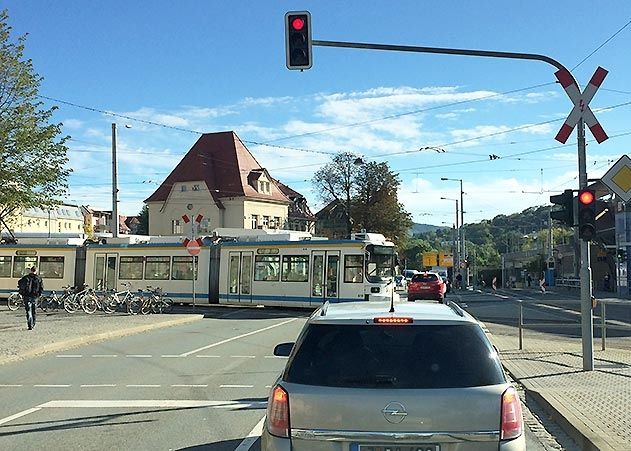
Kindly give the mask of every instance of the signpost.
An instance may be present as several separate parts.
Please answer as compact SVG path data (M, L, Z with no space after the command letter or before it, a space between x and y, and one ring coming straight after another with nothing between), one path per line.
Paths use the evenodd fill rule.
M201 239L195 238L197 234L197 227L203 218L203 215L199 214L195 217L194 221L191 221L191 218L186 214L181 217L186 224L191 223L191 232L188 238L184 239L183 243L189 255L191 255L192 265L192 288L193 308L196 309L196 296L195 283L197 271L196 264L196 256L200 255L202 243Z

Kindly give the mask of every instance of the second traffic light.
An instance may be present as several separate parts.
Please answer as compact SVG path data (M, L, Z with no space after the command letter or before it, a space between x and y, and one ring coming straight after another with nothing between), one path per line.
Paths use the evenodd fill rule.
M596 235L595 230L596 202L595 191L588 189L581 189L578 193L578 224L579 238L586 241L591 241Z
M554 204L559 205L561 209L550 212L550 218L559 221L570 227L574 227L574 208L573 189L566 189L562 194L550 196L550 201Z
M297 70L308 69L312 67L312 54L311 50L312 46L311 31L311 14L307 11L296 11L286 13L285 18L286 50L286 64L288 69Z

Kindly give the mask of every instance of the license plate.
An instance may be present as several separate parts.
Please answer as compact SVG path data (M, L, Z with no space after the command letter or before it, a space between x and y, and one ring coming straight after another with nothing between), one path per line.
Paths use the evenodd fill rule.
M440 451L440 445L436 444L428 444L406 445L364 445L362 444L358 447L360 451Z

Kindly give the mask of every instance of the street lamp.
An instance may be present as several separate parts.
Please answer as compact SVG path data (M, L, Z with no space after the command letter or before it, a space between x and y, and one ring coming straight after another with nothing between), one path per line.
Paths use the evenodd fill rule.
M116 130L117 124L112 122L112 193L112 237L117 239L119 230L118 211L118 200L117 195L118 191L117 182L117 166L116 143ZM124 128L131 128L131 126L126 124Z
M454 241L454 245L456 257L456 267L459 268L460 266L460 256L461 254L460 249L459 230L459 210L458 199L449 198L445 197L441 197L440 200L447 200L455 202L455 220L456 238ZM452 277L455 278L455 274L452 274ZM455 287L455 282L454 285Z
M466 248L464 232L464 208L463 197L464 193L463 188L463 180L454 178L441 177L441 181L456 181L460 183L460 235L461 249L462 261L466 260ZM468 268L459 268L466 286L468 286L469 281L468 272Z

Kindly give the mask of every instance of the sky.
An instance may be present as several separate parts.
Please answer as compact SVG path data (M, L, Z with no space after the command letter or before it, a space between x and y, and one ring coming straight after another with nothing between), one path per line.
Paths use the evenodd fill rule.
M25 54L43 79L39 93L45 106L58 106L53 118L68 136L70 168L68 203L111 209L111 123L117 123L119 214L136 215L143 204L203 133L233 130L271 175L306 196L314 213L324 206L311 182L314 173L340 151L353 152L367 161L386 162L401 180L399 198L416 223L452 226L462 179L465 224L549 203L549 196L578 186L576 133L563 145L553 139L574 105L554 77L555 67L539 61L320 47L313 47L313 68L302 72L286 69L283 18L287 11L310 10L314 40L321 40L534 53L548 56L567 66L583 89L599 65L610 71L590 105L610 139L599 145L587 129L587 177L600 178L629 148L631 141L631 1L616 0L597 3L580 0L510 2L497 0L476 2L427 0L385 1L163 1L3 0L0 7L8 10L13 39L28 32Z

